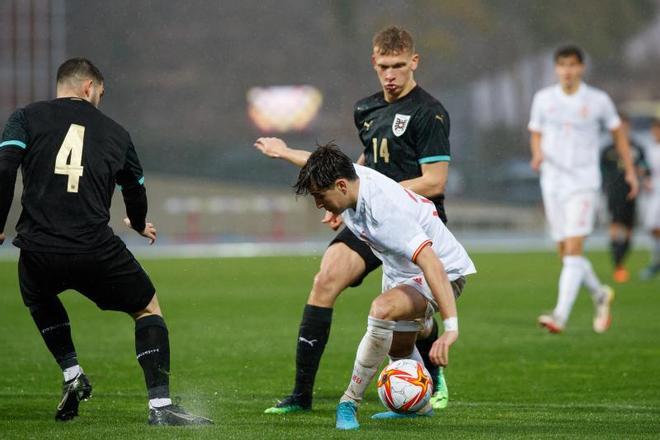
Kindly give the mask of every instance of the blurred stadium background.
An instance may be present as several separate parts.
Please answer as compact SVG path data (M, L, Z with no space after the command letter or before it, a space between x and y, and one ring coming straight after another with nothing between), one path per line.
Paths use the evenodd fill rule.
M308 200L296 200L289 188L297 173L293 166L264 158L251 146L255 138L265 134L282 136L294 146L303 147L334 139L356 159L361 150L351 116L354 101L380 89L369 61L373 33L387 24L401 24L412 31L423 60L416 80L444 103L451 115L452 160L447 198L450 225L469 246L551 246L545 234L537 177L529 170L527 123L532 95L537 89L554 82L552 52L561 43L576 43L588 52L587 81L609 92L619 107L633 116L634 134L643 143L650 118L660 115L660 0L568 0L354 1L282 0L277 2L189 0L178 2L116 0L108 3L79 0L0 0L0 120L4 121L15 108L36 100L53 98L56 67L69 56L89 56L106 76L106 95L101 109L128 129L141 156L150 198L150 219L158 226L162 245L154 252L198 255L314 252L323 247L332 233L319 223L321 215ZM120 224L124 206L117 197L113 206L113 228L132 243L141 242ZM15 199L6 232L11 237L21 204ZM4 246L5 255L16 251Z

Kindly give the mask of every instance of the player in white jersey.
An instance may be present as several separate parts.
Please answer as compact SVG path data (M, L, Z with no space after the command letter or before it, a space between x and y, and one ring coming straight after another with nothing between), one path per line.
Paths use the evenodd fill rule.
M647 161L651 170L650 197L649 197L645 215L645 226L649 231L653 240L651 250L651 260L648 266L640 273L640 277L645 280L649 280L660 272L660 119L655 119L651 127L653 142L647 150Z
M563 265L559 280L559 288L557 305L552 313L540 315L537 322L551 332L560 333L564 328L581 285L585 284L591 293L596 311L593 323L594 330L600 334L608 329L611 321L610 304L614 295L612 289L601 284L588 259L582 255L584 239L592 232L601 177L599 167L599 136L602 125L613 134L616 147L624 165L626 173L625 179L631 188L629 197L635 197L639 186L630 153L630 147L613 103L607 94L582 82L584 67L582 50L573 46L559 48L555 54L555 70L560 84L542 89L534 96L528 128L531 133L531 168L541 173L541 186L545 211L553 240L557 242Z
M300 172L295 188L298 195L310 194L314 197L317 207L342 216L344 223L357 236L368 244L383 263L382 293L372 302L367 330L359 346L350 382L337 407L336 428L344 430L358 428L357 409L367 387L377 373L377 369L388 354L394 359L412 358L422 362L414 343L418 333L430 319L434 312L439 311L443 319L444 332L433 344L429 357L436 365L447 366L449 349L458 337L458 323L455 299L461 292L465 282L465 276L477 272L467 253L442 222L433 203L374 170L355 164L335 146L321 146L310 155ZM283 141L275 138L261 138L256 141L262 149ZM394 412L376 414L373 418L397 418ZM428 405L416 415L430 415L433 409Z

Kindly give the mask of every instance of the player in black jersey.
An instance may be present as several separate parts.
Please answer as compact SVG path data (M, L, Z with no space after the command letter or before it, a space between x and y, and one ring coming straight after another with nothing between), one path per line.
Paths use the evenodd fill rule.
M169 393L169 374L170 354L168 332L153 285L142 267L108 225L111 199L116 185L121 188L127 214L126 224L153 243L156 239L156 228L146 221L147 201L142 168L128 132L97 109L104 92L104 79L100 71L86 58L73 58L63 63L57 71L57 99L37 102L15 111L6 124L0 145L0 244L4 239L4 228L13 196L17 169L21 167L23 179L22 211L16 227L17 235L13 243L21 249L18 265L21 295L46 345L63 371L64 379L62 399L57 407L56 420L67 421L78 415L79 402L91 397L92 387L78 362L71 334L69 318L57 294L73 288L97 304L100 309L122 311L135 318L135 342L137 359L143 370L149 398L149 423L159 425L184 425L213 423L208 419L190 414L171 401Z
M354 119L364 150L357 162L375 169L434 202L442 219L446 221L444 206L444 191L450 157L449 136L449 117L442 104L416 84L413 73L418 68L419 56L415 51L412 37L406 30L393 26L384 29L374 36L372 62L383 90L356 103L354 111ZM267 409L266 413L281 414L311 409L313 386L321 357L328 339L334 303L342 291L350 286L358 286L365 276L381 265L380 261L371 251L368 245L344 228L330 244L324 255L303 313L297 342L295 386L292 393L273 407ZM448 394L441 370L430 361L428 354L438 334L437 323L434 319L418 341L417 346L426 366L434 377L433 408L439 409L447 406ZM289 149L282 141L269 138L255 144L266 156L284 159L301 167L310 155L309 151ZM341 224L341 218L328 213L323 221L336 230Z
M602 187L607 199L608 207L611 218L611 223L609 229L611 254L614 266L613 279L618 283L628 282L630 275L624 265L625 258L630 248L635 219L636 205L636 199L627 198L631 189L625 180L625 170L614 145L610 145L602 151L600 163L603 182ZM648 178L649 170L642 148L630 141L632 159L639 176ZM622 129L627 137L631 128L629 120L625 115L621 115Z

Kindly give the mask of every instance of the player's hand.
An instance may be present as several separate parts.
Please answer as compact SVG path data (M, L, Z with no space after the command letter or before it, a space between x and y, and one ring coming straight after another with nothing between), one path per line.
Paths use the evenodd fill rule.
M254 145L260 151L265 155L272 158L281 158L285 153L288 149L287 144L282 140L278 138L272 137L262 137L257 139Z
M335 231L343 224L343 220L341 216L341 215L334 214L330 211L326 211L324 217L321 221L323 223L327 224L331 229Z
M5 238L5 234L2 232L0 232L0 244L1 246L4 242Z
M626 183L629 185L630 190L627 196L627 200L632 200L638 195L639 189L639 181L635 173L626 173L625 178Z
M538 172L540 171L540 167L543 160L544 159L542 153L537 154L533 155L530 161L530 165L533 171Z
M144 231L138 231L138 233L144 237L149 239L149 244L152 245L155 243L157 236L157 231L152 223L147 222ZM127 227L132 229L130 219L126 217L122 220Z
M430 360L436 365L444 367L448 365L449 359L448 361L449 348L458 338L458 331L445 331L433 344L429 353Z

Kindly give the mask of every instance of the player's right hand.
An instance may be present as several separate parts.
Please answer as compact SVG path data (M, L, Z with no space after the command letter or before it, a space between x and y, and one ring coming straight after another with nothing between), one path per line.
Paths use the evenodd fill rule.
M530 165L533 171L538 172L540 171L540 167L542 162L543 162L543 157L542 153L537 155L533 155L531 160L530 161Z
M287 144L282 140L278 138L274 137L262 137L257 139L253 145L265 155L272 158L282 158L285 152L288 148Z
M341 215L334 214L330 211L326 211L324 217L321 221L323 223L327 224L331 229L335 231L343 224L343 220L341 216Z
M0 232L0 244L1 246L4 242L5 238L5 234L2 232Z

